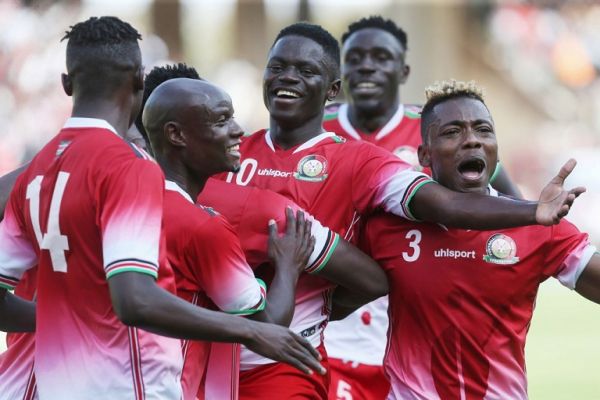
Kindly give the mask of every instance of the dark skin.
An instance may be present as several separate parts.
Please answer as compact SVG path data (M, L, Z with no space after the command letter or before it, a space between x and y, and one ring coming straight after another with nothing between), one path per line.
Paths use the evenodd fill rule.
M486 106L478 100L461 97L441 103L434 108L437 123L432 125L428 132L427 139L420 150L421 162L431 168L434 179L441 184L455 191L466 193L476 193L487 196L489 179L493 171L488 167L496 164L498 147L492 118ZM596 253L590 260L576 283L575 290L585 298L600 304L600 256ZM369 301L346 290L337 289L334 296L333 318L342 319ZM555 179L564 180L569 173L560 174ZM477 163L487 166L483 169L475 168Z
M410 67L405 62L406 50L396 37L385 30L377 28L365 28L355 32L347 38L342 47L342 74L344 91L348 94L348 118L354 127L367 134L375 133L385 125L396 112L401 101L400 94L400 88L406 81L410 72ZM518 198L522 197L521 193L511 181L505 170L501 169L493 183L493 187L502 193Z
M315 62L310 60L323 60L327 57L320 45L308 38L296 36L287 36L278 40L270 51L263 83L263 95L270 114L270 135L274 142L285 149L299 144L322 133L321 121L325 102L330 95L337 94L339 87L339 80L325 62ZM410 204L413 214L419 219L459 228L487 230L534 224L550 225L558 222L568 211L577 194L562 189L562 180L558 179L546 187L542 193L539 202L518 202L502 198L497 198L469 193L454 192L436 183L427 184L417 191ZM291 90L298 93L298 97L288 98L277 94L281 90ZM311 73L302 72L301 66L307 65L312 62Z
M221 89L207 82L193 79L177 78L165 82L157 88L149 98L144 110L143 119L158 161L167 179L175 182L190 194L191 198L197 198L209 177L217 173L228 171L234 171L239 168L240 156L238 149L243 131L233 118L234 111L230 97ZM293 316L296 285L299 275L303 270L314 247L314 240L310 236L311 222L306 221L302 212L295 217L293 212L288 208L285 234L280 237L277 232L277 227L274 221L269 221L269 256L275 267L275 275L267 295L267 305L265 309L248 317L255 320L289 326Z
M307 373L314 370L324 374L324 369L319 363L320 355L307 341L285 328L253 321L196 307L159 287L151 276L132 272L126 272L111 277L108 282L113 307L118 318L126 325L139 327L166 336L187 339L242 343L254 351L267 357L288 363ZM85 78L85 73L74 76L63 74L63 86L66 94L73 97L72 117L84 117L105 119L123 136L139 112L143 87L143 72L139 50L137 54L131 54L131 63L131 67L122 72L121 81L127 84L113 86L114 90L106 91L100 95L86 91L84 82L78 80ZM36 318L23 311L19 314L27 321L22 321L11 318L19 312L18 304L6 290L0 288L0 322L12 321L8 328L21 331L31 330Z

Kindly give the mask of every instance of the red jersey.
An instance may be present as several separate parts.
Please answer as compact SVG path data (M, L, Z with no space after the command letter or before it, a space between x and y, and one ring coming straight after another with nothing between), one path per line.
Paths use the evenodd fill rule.
M527 399L524 347L539 285L551 275L556 278L571 290L596 249L589 244L588 237L565 220L552 227L532 226L494 231L478 231L451 229L436 224L408 222L390 215L377 215L367 222L364 248L386 271L390 285L390 326L387 351L384 363L392 388L389 399L470 399Z
M269 261L267 252L268 246L268 221L273 219L282 230L285 226L286 221L285 208L290 207L295 211L300 209L294 202L272 191L256 188L233 185L210 178L198 198L199 203L213 208L226 217L238 234L242 248L250 265L255 268ZM315 238L314 252L310 255L306 271L310 273L300 275L297 285L294 315L289 327L294 331L310 333L313 328L322 325L326 319L322 311L323 305L323 291L320 283L322 279L310 274L323 269L337 245L339 236L307 214L306 218L312 221L312 234ZM242 348L241 357L241 369L246 370L255 366L274 362ZM309 340L317 347L320 342L319 335L311 334Z
M411 170L410 166L388 152L370 144L362 142L349 142L329 132L323 133L300 145L287 150L276 148L267 132L263 130L245 138L241 145L242 161L239 173L235 175L231 173L221 177L225 180L243 186L253 186L274 191L290 199L322 223L347 240L353 240L360 217L380 208L413 220L408 205L418 187L432 181L425 175ZM334 285L323 279L314 276L311 291L320 295L314 296L315 306L320 303L321 323L317 326L299 323L305 328L301 333L317 345L322 339L322 331L329 316L328 295Z
M70 118L58 135L41 150L17 181L9 199L4 220L0 224L0 286L13 289L27 270L38 264L35 362L36 379L41 397L56 398L179 398L181 394L180 382L181 358L180 342L126 326L119 321L113 310L107 280L116 274L132 271L158 277L158 284L174 292L175 286L172 272L166 263L159 263L159 250L161 243L162 202L164 180L157 164L139 158L106 121L86 118Z
M221 216L211 210L195 204L189 195L174 182L166 181L164 220L169 261L175 272L178 296L196 305L206 308L212 308L212 303L221 310L233 314L247 315L263 310L265 306L266 295L264 283L256 279L244 256L237 236L230 224ZM199 341L185 341L183 347L184 365L182 377L184 399L195 399L205 373L211 342Z
M6 337L7 349L4 353L0 354L0 399L7 399L32 400L38 398L36 381L33 369L34 363L35 337L35 333L8 333ZM37 278L36 273L37 269L33 268L25 273L15 289L14 294L19 297L31 301L35 299Z
M419 146L422 142L420 126L421 118L421 106L400 104L397 110L387 123L375 132L369 133L362 132L351 124L348 115L348 104L331 104L326 107L323 122L323 128L349 140L359 140L366 141L389 151L418 170L423 169L419 163L417 151Z

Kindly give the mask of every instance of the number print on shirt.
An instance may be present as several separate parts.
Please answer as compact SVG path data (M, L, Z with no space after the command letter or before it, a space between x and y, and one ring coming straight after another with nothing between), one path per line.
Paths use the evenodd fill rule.
M39 245L41 249L49 250L53 271L67 273L67 264L64 251L69 250L68 237L61 234L59 224L59 216L61 203L70 174L62 171L58 174L56 183L53 192L47 224L47 233L42 235L40 223L40 194L43 176L36 176L27 187L26 197L30 202L30 216L34 232Z
M412 255L407 252L403 252L402 255L403 259L408 262L414 262L419 258L420 254L420 249L419 244L422 238L422 234L419 230L413 229L406 233L405 238L411 240L408 244L409 247L413 249Z
M338 382L337 390L336 395L336 400L353 400L352 391L352 386L347 382L341 379Z
M231 183L235 175L235 178L236 184L243 186L247 185L253 177L256 172L258 165L257 160L251 158L247 158L242 161L239 171L235 174L232 172L227 173L226 182ZM246 170L248 171L246 175Z

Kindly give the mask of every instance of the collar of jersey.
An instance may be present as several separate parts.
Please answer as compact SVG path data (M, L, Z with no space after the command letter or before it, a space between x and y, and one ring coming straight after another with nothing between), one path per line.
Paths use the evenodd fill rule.
M177 192L180 194L187 200L191 203L194 204L194 202L190 195L179 186L176 182L168 180L165 180L165 189L168 190Z
M120 137L120 136L111 124L106 121L107 120L93 118L70 117L66 122L62 128L100 128L108 130L112 132L116 135Z
M404 114L404 105L401 103L392 117L378 132L375 137L376 140L380 140L389 134L399 125L403 118ZM350 122L348 115L348 104L344 103L339 107L338 114L338 119L340 124L345 131L356 140L360 140L362 139L360 135Z
M301 151L312 147L323 140L332 137L337 136L332 132L324 132L313 138L305 142L296 148L292 153L296 153ZM276 151L270 134L270 130L266 130L265 135L265 139L267 144L274 152Z

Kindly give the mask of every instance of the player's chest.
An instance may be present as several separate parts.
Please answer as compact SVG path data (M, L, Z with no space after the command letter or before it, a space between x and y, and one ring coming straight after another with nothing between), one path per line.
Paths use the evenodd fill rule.
M432 293L445 294L461 291L466 287L472 292L480 292L483 297L500 298L528 290L539 283L540 266L543 261L541 254L533 239L504 232L483 232L455 230L445 232L439 227L432 229L415 227L403 231L396 236L397 246L394 257L393 280L409 292L425 287Z

